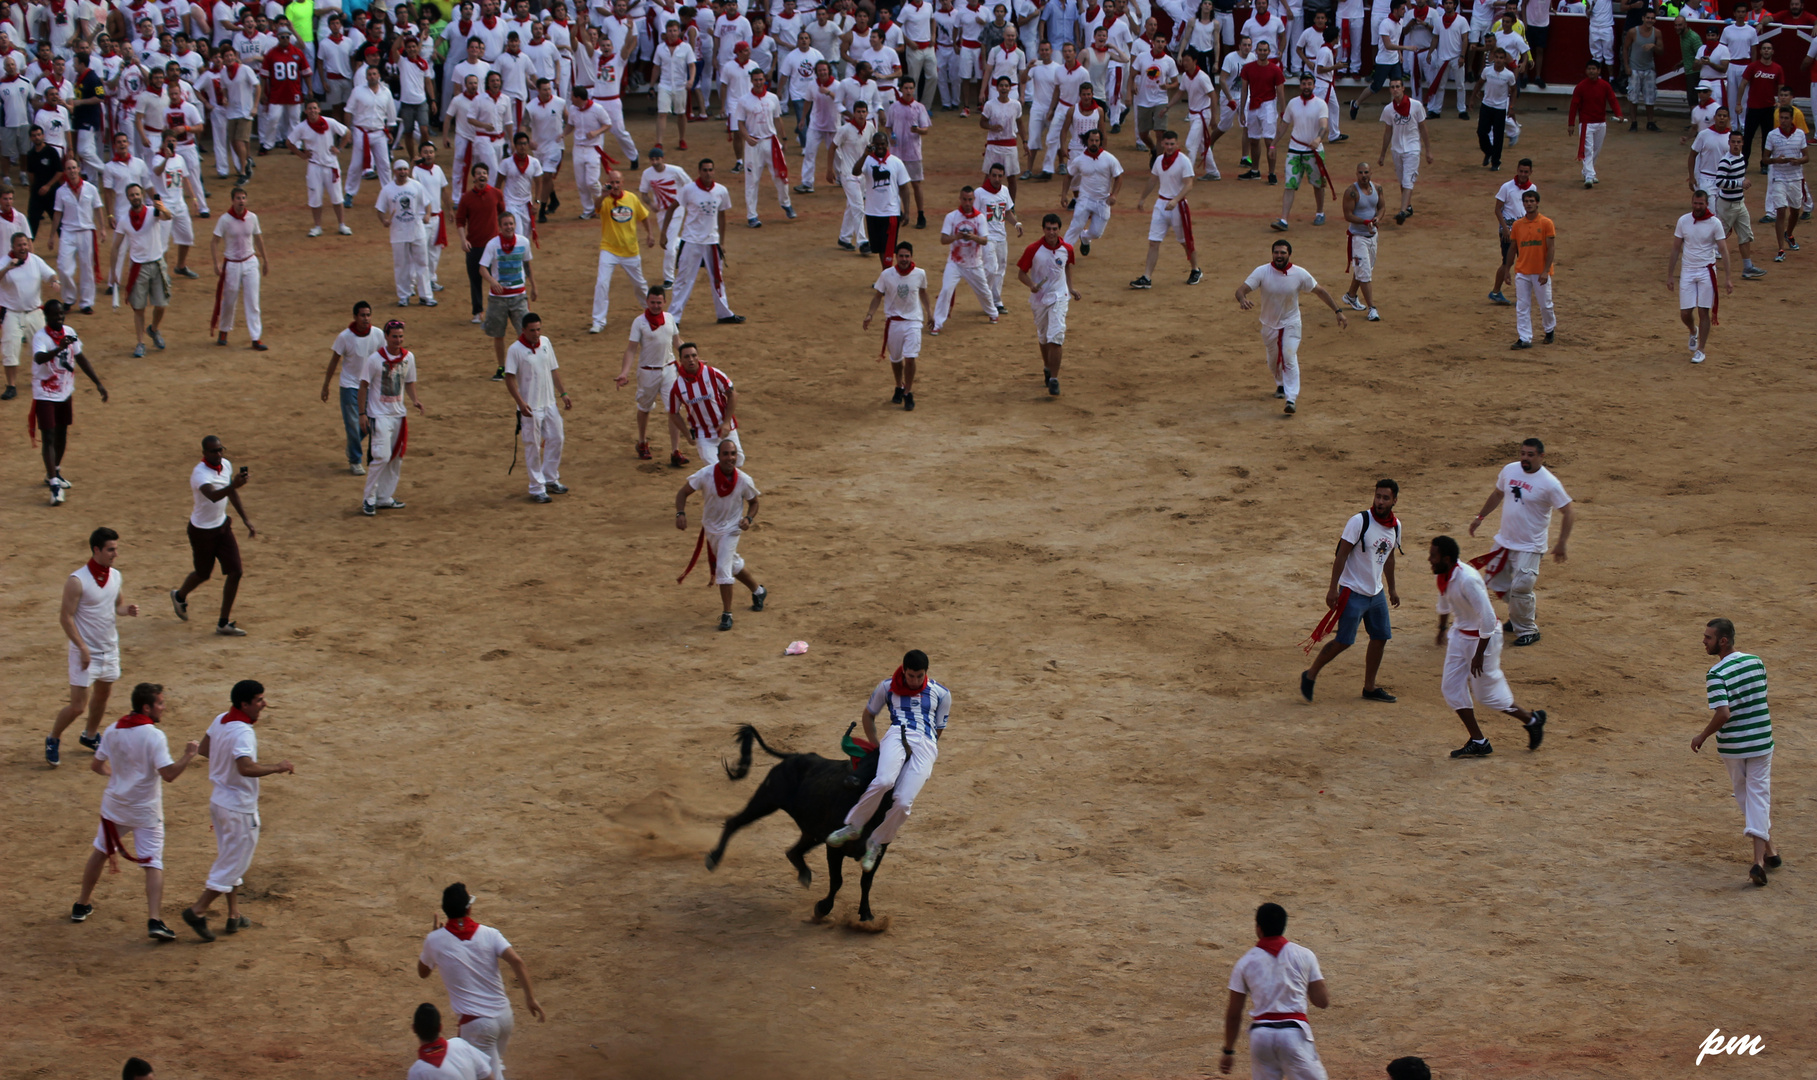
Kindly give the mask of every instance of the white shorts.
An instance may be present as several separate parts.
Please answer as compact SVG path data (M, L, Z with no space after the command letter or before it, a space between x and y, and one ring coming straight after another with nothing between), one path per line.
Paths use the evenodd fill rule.
M1420 151L1407 152L1393 151L1392 161L1399 186L1405 189L1414 187L1418 177L1420 162Z
M330 203L338 203L341 199L340 185L341 181L339 169L335 166L326 166L310 163L306 167L307 205L312 209L321 208L324 204L324 192Z
M959 51L960 71L960 78L966 80L980 80L983 76L981 59L982 53L982 48L961 47Z
M1800 209L1808 198L1808 190L1803 179L1770 179L1768 185L1765 203L1765 213L1773 213L1782 208Z
M209 809L217 842L217 857L206 876L205 889L219 893L230 892L242 883L244 873L250 868L260 835L260 821L257 813L227 810L211 802Z
M92 650L90 662L86 668L81 667L79 650L72 644L68 648L69 686L87 688L97 682L111 683L117 681L121 674L120 653L116 651L105 654Z
M657 407L666 412L669 394L677 378L676 364L671 363L660 369L653 370L640 366L637 370L636 404L638 411L646 413Z
M697 454L703 466L717 464L719 459L718 446L722 440L708 433L702 432L696 439ZM735 429L727 437L735 444L737 454L736 466L744 466L745 457L739 432Z
M1442 692L1448 706L1455 710L1471 708L1476 704L1499 711L1505 711L1515 706L1511 691L1499 665L1503 636L1499 624L1490 635L1490 644L1484 655L1482 676L1471 675L1471 667L1480 639L1474 635L1465 635L1454 626L1450 631L1441 684Z
M1313 1040L1298 1024L1283 1028L1252 1027L1249 1032L1251 1063L1251 1077L1255 1080L1327 1080L1327 1072L1318 1057Z
M1376 262L1378 237L1347 234L1350 270L1353 278L1359 283L1371 282L1373 269Z
M986 145L981 170L987 174L994 163L1002 165L1007 175L1012 177L1018 175L1020 168L1017 146L998 146Z
M1245 129L1248 137L1254 139L1272 139L1276 137L1277 117L1274 104L1270 102L1262 108L1247 110L1245 118Z
M0 323L0 334L4 334L4 340L0 344L0 365L7 367L19 367L19 355L22 349L27 347L36 333L44 328L44 318L41 307L27 311L17 312L10 310L6 311L3 323Z
M1148 239L1152 242L1166 241L1171 230L1184 243L1187 237L1187 230L1181 216L1179 203L1176 199L1168 206L1166 200L1158 200L1152 210Z
M537 148L532 154L543 167L545 175L552 177L558 173L564 158L564 151L561 143L556 143L549 146Z
M885 335L886 352L891 363L900 363L906 360L918 358L921 345L923 327L919 317L913 320L903 319L893 319L886 324Z
M183 246L193 246L194 240L193 224L188 212L173 215L168 225L170 241Z
M687 99L687 90L683 88L672 89L661 87L656 89L657 111L660 114L678 115L684 112Z
M1244 111L1227 99L1221 105L1217 127L1218 131L1229 131L1235 126L1237 118Z
M150 826L130 826L114 822L118 837L123 841L130 836L132 840L130 850L138 859L150 861L139 863L146 869L163 869L162 854L165 836L163 823ZM104 853L108 850L106 838L106 825L98 825L93 845L95 849Z
M1682 270L1679 285L1679 300L1681 311L1699 308L1710 309L1715 306L1717 294L1716 270L1713 265L1693 270L1688 268Z
M1066 318L1070 300L1058 300L1045 305L1040 304L1035 297L1031 295L1031 303L1038 344L1063 345L1066 331Z
M745 564L743 559L736 551L741 532L735 528L724 533L707 533L707 543L713 546L715 561L715 584L730 585L734 583L737 574L743 571Z

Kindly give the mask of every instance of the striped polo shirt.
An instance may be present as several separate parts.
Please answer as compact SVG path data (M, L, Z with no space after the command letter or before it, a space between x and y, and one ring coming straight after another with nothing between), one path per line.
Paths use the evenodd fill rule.
M951 697L950 691L942 685L930 679L925 683L921 692L913 695L899 695L891 692L891 681L887 679L881 682L872 693L867 708L873 716L887 708L892 724L907 731L933 737L947 726Z
M1720 756L1743 758L1761 756L1772 752L1773 742L1768 702L1767 679L1763 663L1758 656L1732 651L1709 669L1706 679L1708 704L1711 711L1727 705L1731 718L1715 733Z

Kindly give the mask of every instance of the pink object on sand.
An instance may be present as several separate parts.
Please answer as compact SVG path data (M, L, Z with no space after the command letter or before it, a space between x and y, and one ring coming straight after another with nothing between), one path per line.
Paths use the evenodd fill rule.
M808 651L809 646L806 641L798 640L790 643L785 650L785 655L801 655Z

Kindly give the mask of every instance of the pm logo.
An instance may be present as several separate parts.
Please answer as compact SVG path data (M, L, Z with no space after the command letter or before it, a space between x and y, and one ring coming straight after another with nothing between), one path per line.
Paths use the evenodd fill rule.
M1721 1034L1721 1029L1717 1028L1701 1043L1695 1064L1700 1065L1705 1056L1730 1054L1737 1055L1746 1054L1750 1056L1757 1055L1765 1048L1761 1037L1743 1035L1724 1038Z

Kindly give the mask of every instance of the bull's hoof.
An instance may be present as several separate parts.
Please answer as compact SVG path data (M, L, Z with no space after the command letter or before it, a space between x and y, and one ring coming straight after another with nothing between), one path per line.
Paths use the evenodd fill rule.
M848 919L845 925L847 929L857 932L872 934L880 934L886 932L891 924L891 918L887 916L859 919Z
M715 870L721 861L721 857L713 852L709 852L705 857L705 863L706 867L710 872Z
M822 923L826 921L833 905L832 900L824 900L815 904L814 909L814 922L818 923Z
M798 881L803 888L807 888L811 887L813 876L811 870L805 869L798 874Z

